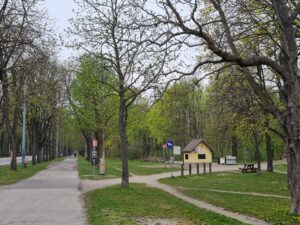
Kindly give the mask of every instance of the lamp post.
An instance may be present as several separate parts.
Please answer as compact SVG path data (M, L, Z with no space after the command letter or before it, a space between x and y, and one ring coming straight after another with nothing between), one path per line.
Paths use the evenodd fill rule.
M23 114L22 131L22 142L21 147L22 155L22 159L21 161L23 169L25 166L25 164L26 146L25 148L26 140L26 112L27 114L26 109L26 86L24 83L24 92L23 109Z

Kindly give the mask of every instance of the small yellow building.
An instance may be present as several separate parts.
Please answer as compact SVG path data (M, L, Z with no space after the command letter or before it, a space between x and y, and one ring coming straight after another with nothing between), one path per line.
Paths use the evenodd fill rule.
M193 140L185 146L186 147L182 150L184 163L212 163L212 153L213 151L211 147L202 139L195 139Z

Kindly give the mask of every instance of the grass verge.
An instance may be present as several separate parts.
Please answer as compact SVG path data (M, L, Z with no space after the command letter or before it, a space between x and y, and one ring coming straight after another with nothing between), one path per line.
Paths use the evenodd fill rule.
M51 161L41 163L34 166L30 163L28 164L27 168L22 168L19 164L16 171L12 170L10 170L10 165L1 165L0 168L0 185L7 185L15 183L24 179L26 179L34 175L40 171L46 168L51 164L55 162L58 162L63 160L63 158L59 158Z
M86 161L83 157L78 157L78 166L79 174L81 179L89 179L93 180L113 178L121 177L121 160L119 159L106 159L106 171L105 176L99 176L98 173L98 169L93 167L90 162ZM161 173L165 172L176 171L180 169L178 168L169 168L169 164L165 169L165 164L162 163L144 162L137 160L130 160L128 161L129 167L129 173L131 173L135 175L148 175Z
M279 165L274 165L274 170L280 171L283 172L287 172L287 164L277 164Z
M235 191L242 192L268 194L288 197L289 195L287 184L287 177L285 174L273 173L263 173L260 177L255 174L237 173L227 173L219 173L196 176L178 177L171 179L168 178L160 180L160 182L170 185L187 195L210 203L224 208L228 210L256 217L276 225L291 225L300 224L298 218L289 214L291 204L291 200L287 198L269 197L256 196L251 194L243 195L235 193L225 193L215 192L212 190L227 191Z
M161 224L160 222L164 221L164 224L179 224L192 225L196 224L215 225L231 225L244 224L236 220L208 211L196 207L158 189L148 187L141 184L131 184L131 186L127 189L116 186L106 188L86 193L84 197L87 210L88 219L91 225L121 224L125 225L142 224Z
M91 163L83 158L84 157L79 156L77 160L77 164L80 178L83 179L89 179L94 180L101 179L116 178L121 176L121 174L120 170L117 169L112 166L111 166L109 162L106 162L106 171L105 176L99 176L98 173L98 169L91 165Z

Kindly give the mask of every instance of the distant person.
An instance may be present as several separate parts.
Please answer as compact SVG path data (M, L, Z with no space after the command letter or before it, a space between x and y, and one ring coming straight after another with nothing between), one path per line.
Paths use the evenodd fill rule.
M74 158L76 158L76 154L77 155L75 151L74 153Z

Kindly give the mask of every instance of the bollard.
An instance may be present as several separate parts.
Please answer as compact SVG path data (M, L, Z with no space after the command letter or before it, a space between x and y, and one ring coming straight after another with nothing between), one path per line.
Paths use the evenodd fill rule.
M206 164L204 162L203 167L203 171L205 175L206 172Z
M199 163L197 163L197 175L199 175Z
M213 172L212 171L212 163L209 163L209 173Z
M192 168L190 163L189 165L189 175L193 174L192 173Z

